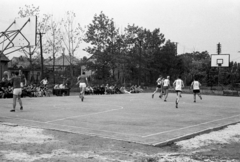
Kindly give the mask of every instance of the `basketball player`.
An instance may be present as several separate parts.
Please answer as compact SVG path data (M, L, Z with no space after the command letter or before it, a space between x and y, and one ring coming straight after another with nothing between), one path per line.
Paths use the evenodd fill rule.
M87 76L85 76L85 72L81 73L84 75L80 75L78 78L78 83L77 81L76 85L79 84L80 92L79 96L83 102L84 98L85 92L85 90L88 83Z
M184 84L182 80L181 81L181 76L180 76L174 81L173 86L175 87L176 95L177 93L176 102L176 108L178 108L178 104L179 102L182 90L182 89L184 86Z
M160 75L156 82L157 82L157 86L155 91L153 92L152 97L153 99L154 97L154 95L159 89L160 91L159 99L160 98L162 97L162 81L163 79L161 75Z
M200 82L195 79L197 78L194 78L194 80L191 84L192 90L193 88L194 102L196 102L196 96L197 94L202 101L202 98L200 92L200 86L201 86Z
M170 86L170 79L169 81L170 77L171 76L167 76L167 78L163 80L163 93L165 96L164 102L166 102L166 98L167 99Z
M21 97L22 92L21 83L21 79L19 75L19 72L15 72L11 78L9 74L8 76L8 80L12 82L13 86L13 109L9 111L11 112L15 112L16 102L17 98L20 105L20 110L23 110L23 107Z

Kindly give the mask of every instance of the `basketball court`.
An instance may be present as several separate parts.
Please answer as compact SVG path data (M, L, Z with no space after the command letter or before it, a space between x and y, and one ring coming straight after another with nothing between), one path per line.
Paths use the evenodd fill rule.
M179 104L179 108L175 109L175 93L170 93L166 103L156 95L152 100L150 93L141 93L139 94L105 95L90 95L85 97L85 101L82 103L78 96L50 97L27 98L23 98L24 110L20 112L18 104L16 113L10 112L12 105L12 99L1 99L1 108L0 121L10 123L26 126L64 131L99 137L139 143L148 145L159 146L199 134L208 132L212 130L217 129L230 124L236 123L240 121L239 97L231 97L203 95L203 100L197 99L196 103L193 102L193 95L189 94L183 94Z

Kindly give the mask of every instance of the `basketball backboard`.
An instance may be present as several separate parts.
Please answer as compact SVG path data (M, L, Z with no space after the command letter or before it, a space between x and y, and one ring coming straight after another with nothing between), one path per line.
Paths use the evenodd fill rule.
M230 58L230 54L218 54L220 55L216 54L212 54L211 57L211 67L229 67Z
M0 50L3 50L10 42L10 47L19 47L30 46L34 46L36 45L37 23L37 17L35 16L31 16L33 17L20 18L10 21L8 21L9 23L6 21L0 21L0 40L1 48Z

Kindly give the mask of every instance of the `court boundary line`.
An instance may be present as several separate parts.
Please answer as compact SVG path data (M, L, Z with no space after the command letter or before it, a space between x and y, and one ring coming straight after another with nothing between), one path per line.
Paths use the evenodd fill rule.
M94 113L82 115L73 116L64 118L62 118L54 120L47 121L44 123L50 123L63 120L76 118L84 116L89 116L93 115L100 114L108 112L120 110L124 109L124 107L123 106L119 106L115 105L113 106L119 107L121 108L116 109L112 109L104 111Z
M196 131L198 132L191 133L181 136L175 137L177 138L172 138L172 139L157 143L152 143L154 144L148 143L148 145L152 145L158 147L160 147L172 144L172 143L180 141L191 138L195 138L194 137L202 134L209 133L213 131L215 131L226 128L227 126L234 125L240 123L240 121L236 121L238 122L233 122L223 125L216 127L212 127L205 129L201 131Z
M185 127L171 130L167 131L161 132L156 133L143 136L140 137L145 138L146 138L158 135L172 132L181 130L189 128L196 127L198 126L207 124L212 123L223 120L229 119L240 116L240 114L239 114L237 115L236 115L229 117L218 119L202 123L198 124Z
M69 127L82 129L96 131L102 132L111 133L122 135L126 135L138 137L142 138L141 137L141 136L133 134L129 134L125 133L116 132L104 130L100 130L88 128L75 126L69 125L64 125L52 123L47 123L35 120L26 119L11 117L4 117L0 116L1 118L10 119L14 119L18 120L29 121L42 124L54 125L58 126ZM92 134L96 136L102 137L102 135L101 134L91 133L78 133L81 134ZM67 130L61 129L62 131L66 131L67 133ZM46 129L44 128L38 127L38 128L42 129ZM61 130L59 129L53 129L55 130ZM33 127L32 125L29 127ZM108 138L111 139L113 138ZM0 122L1 124L1 120ZM50 128L52 129L54 128Z

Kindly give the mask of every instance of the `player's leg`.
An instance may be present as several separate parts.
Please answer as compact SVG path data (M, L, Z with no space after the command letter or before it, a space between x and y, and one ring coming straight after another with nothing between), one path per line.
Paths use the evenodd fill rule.
M198 95L201 100L202 100L202 95L201 97L200 89Z
M11 112L15 112L16 102L17 95L13 94L13 109L9 111Z
M167 87L165 90L165 97L164 101L166 102L166 100L168 96L168 93L169 91Z
M152 95L152 98L154 98L154 94L158 91L158 87L156 87L156 88Z
M23 103L22 105L21 95L18 95L17 98L20 106L20 110L23 110Z
M80 84L79 91L80 89L79 94L79 98L83 97L82 96L82 92L81 94L82 90L82 86Z
M178 97L179 99L178 91L176 91L176 99L175 104L176 102L176 108L178 108Z
M196 101L196 94L197 93L193 92L193 97L195 103Z
M85 90L86 87L84 85L82 88L82 93L81 91L82 96L81 100L83 101L84 100Z
M159 98L162 98L163 92L163 87L162 86L158 89L160 89L160 93Z

